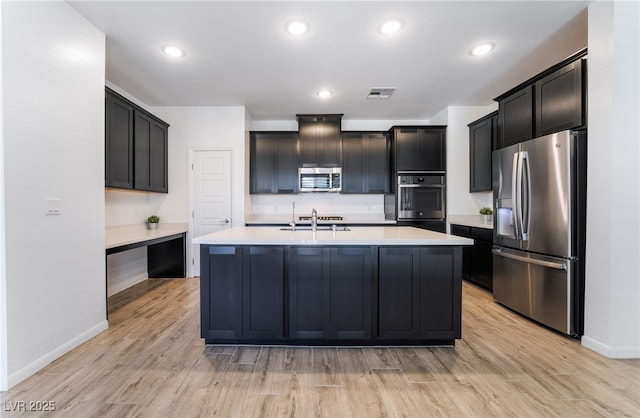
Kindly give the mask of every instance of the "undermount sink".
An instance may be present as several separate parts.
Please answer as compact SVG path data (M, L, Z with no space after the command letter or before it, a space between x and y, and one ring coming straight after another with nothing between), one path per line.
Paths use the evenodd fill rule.
M296 226L295 229L290 226L280 228L281 231L311 231L312 227L308 225L302 225L300 226ZM317 231L332 231L334 226L329 225L321 225L317 226ZM336 225L335 228L336 231L351 231L347 226Z

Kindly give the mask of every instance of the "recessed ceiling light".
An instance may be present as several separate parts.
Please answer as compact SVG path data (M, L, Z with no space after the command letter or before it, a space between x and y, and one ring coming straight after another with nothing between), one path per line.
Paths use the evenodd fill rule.
M184 50L175 46L169 45L162 47L162 51L167 55L171 57L176 58L183 57L185 54Z
M471 55L476 56L480 56L484 55L488 53L494 49L495 45L491 43L485 43L487 44L482 44L473 48L470 52Z
M307 32L309 28L308 24L306 22L299 20L293 20L295 21L290 21L285 27L287 32L292 35L297 36L301 35Z
M398 32L402 29L403 25L402 21L398 19L394 19L384 22L380 27L380 32L385 35L389 35L394 34Z
M321 90L317 92L317 95L321 98L327 98L332 96L334 94L329 90L328 90L324 89L326 90Z

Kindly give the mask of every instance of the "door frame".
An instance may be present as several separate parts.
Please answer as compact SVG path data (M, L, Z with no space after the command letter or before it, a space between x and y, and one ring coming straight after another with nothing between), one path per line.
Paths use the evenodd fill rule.
M188 163L187 167L188 177L188 214L187 251L187 277L194 277L199 276L199 272L195 271L194 261L195 257L194 252L194 244L192 244L194 227L194 196L193 192L194 182L194 174L193 169L195 153L203 151L224 151L229 152L230 158L230 180L232 191L234 178L233 173L233 164L234 150L229 147L214 147L198 146L198 147L188 147ZM233 223L234 205L233 192L230 196L231 201L230 204Z

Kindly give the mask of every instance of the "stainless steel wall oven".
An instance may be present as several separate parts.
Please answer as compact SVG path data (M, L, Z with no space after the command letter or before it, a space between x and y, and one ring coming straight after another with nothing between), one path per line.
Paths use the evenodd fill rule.
M441 172L428 172L423 173L399 174L397 186L397 217L398 221L407 220L445 220L445 175Z

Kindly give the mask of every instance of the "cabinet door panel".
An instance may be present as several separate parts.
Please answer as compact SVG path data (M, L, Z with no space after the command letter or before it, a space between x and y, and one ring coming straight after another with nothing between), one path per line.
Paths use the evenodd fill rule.
M419 286L418 282L419 256L418 248L402 248L384 247L379 249L379 305L378 312L379 318L378 331L380 339L410 339L417 338L419 334Z
M365 193L365 166L364 143L364 139L362 134L345 133L343 136L343 156L342 179L342 193Z
M503 148L518 143L528 140L533 138L533 86L528 86L503 99L499 103L499 121L500 125L499 132L499 148Z
M201 246L201 260L208 260L202 264L204 268L201 272L201 307L207 307L201 310L202 337L213 339L238 339L242 337L242 283L243 263L241 249L234 247Z
M316 166L319 162L319 130L317 123L301 123L299 125L299 162L301 166Z
M129 189L133 188L133 130L134 124L133 107L126 102L106 92L105 156L106 158L105 171L105 186L112 187Z
M154 121L151 127L150 138L150 190L158 192L168 193L168 138L166 126Z
M250 187L251 193L274 193L274 175L275 169L274 150L275 136L268 134L253 134L250 140L250 158L251 182Z
M461 263L462 251L460 247L433 247L420 249L420 338L451 339L460 338L461 332L461 310L459 304L461 297Z
M298 193L298 172L297 149L297 135L293 133L289 134L281 134L277 136L275 144L275 193Z
M366 156L365 160L366 166L365 176L366 184L365 191L368 193L382 194L390 192L390 157L389 142L387 136L383 134L370 134L365 137L366 145Z
M446 171L445 145L445 133L444 129L438 128L420 129L418 140L418 170L425 171Z
M397 128L395 132L396 167L397 171L419 171L418 160L418 134L417 129L407 128Z
M362 247L360 248L335 248L331 250L331 337L339 339L369 339L371 335L372 295L373 267L372 269L373 257L371 247Z
M283 337L283 288L284 266L284 249L280 247L249 247L244 249L243 302L243 337L259 339L278 339Z
M584 122L583 117L583 82L582 71L584 60L579 60L569 64L538 81L535 86L536 92L536 126L537 136L540 136L582 126Z
M336 166L342 166L341 124L340 120L325 120L319 124L318 131L319 136L318 140L319 158L319 165L327 167Z
M329 337L330 289L330 274L328 262L329 256L328 249L316 248L295 247L290 249L289 299L290 309L289 315L290 319L290 337L296 339L322 339Z
M469 147L470 175L469 188L470 192L491 191L492 189L491 164L493 145L495 141L494 134L496 131L495 126L497 122L497 114L494 116L469 125Z
M136 110L134 113L135 117L134 132L135 132L134 147L134 188L138 190L150 190L150 162L152 119Z

